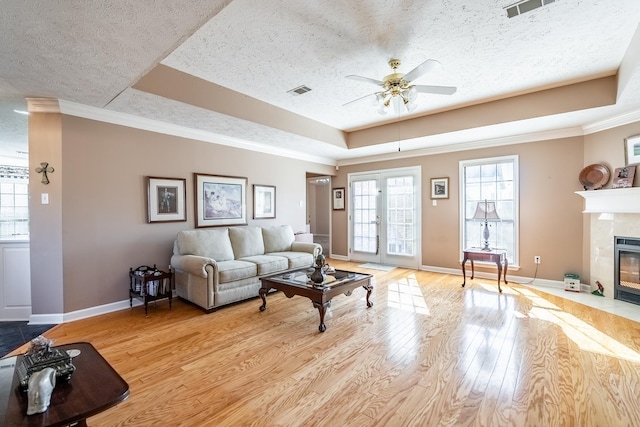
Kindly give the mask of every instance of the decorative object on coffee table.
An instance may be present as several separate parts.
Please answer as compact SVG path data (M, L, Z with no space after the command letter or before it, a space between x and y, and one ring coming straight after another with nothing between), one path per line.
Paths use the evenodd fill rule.
M49 340L42 336L40 336L31 341L30 349L24 355L20 364L16 368L21 387L25 391L28 387L30 377L35 373L45 368L50 367L55 369L57 377L67 380L70 380L72 374L75 370L71 357L66 351L53 347L53 341Z
M310 278L315 284L322 285L326 278L326 274L324 272L324 267L326 263L324 255L318 254L315 260L315 264L314 271L311 275Z
M51 396L56 384L56 370L52 368L45 368L32 374L28 382L28 392L27 390L28 400L27 415L32 415L45 412L50 404Z

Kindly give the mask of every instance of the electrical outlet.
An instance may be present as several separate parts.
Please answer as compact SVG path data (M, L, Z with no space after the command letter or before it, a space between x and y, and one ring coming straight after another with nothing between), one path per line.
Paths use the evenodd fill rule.
M534 263L537 264L541 264L541 257L539 256L534 256Z

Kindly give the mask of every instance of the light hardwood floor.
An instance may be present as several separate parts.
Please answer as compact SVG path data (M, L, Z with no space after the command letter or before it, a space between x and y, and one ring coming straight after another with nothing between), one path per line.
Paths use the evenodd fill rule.
M326 317L327 332L318 333L319 315L307 298L287 298L281 293L269 294L266 312L259 312L260 299L249 300L208 314L178 299L170 312L166 301L150 307L148 319L141 307L60 325L45 335L59 344L81 341L91 341L131 386L131 395L125 402L88 420L90 426L149 426L154 425L223 426L640 426L640 324L519 285L505 285L500 296L495 281L477 278L461 288L462 277L396 268L390 272L360 269L356 264L330 260L334 267L374 273L373 307L366 309L364 289L358 289L350 296L336 296Z

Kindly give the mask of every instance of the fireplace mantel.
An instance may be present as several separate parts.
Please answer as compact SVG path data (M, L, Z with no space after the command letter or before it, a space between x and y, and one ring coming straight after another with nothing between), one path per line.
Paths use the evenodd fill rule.
M640 213L640 187L632 187L628 188L608 189L582 191L574 192L585 199L585 208L582 213Z

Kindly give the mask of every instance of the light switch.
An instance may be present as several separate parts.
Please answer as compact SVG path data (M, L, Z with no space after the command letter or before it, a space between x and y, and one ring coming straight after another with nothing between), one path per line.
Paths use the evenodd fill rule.
M48 193L41 193L41 204L45 205L48 204L49 204L49 197Z
M432 206L437 206L437 200L432 200Z

